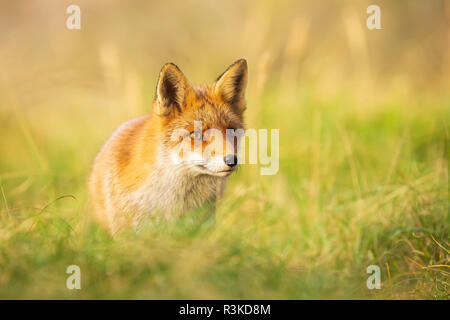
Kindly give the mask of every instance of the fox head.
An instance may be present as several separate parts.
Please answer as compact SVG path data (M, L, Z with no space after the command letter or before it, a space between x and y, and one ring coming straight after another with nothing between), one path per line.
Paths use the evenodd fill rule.
M153 111L153 116L159 120L160 131L163 135L163 151L173 163L195 174L204 174L214 176L227 176L237 169L238 163L237 153L239 140L244 133L243 114L246 108L245 92L248 76L246 59L240 59L235 62L222 73L212 85L193 88L176 64L168 63L162 67L157 85Z

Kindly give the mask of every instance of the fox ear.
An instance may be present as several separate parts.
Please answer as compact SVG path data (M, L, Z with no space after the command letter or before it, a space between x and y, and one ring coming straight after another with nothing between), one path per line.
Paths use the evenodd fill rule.
M167 63L161 69L156 90L156 114L163 116L169 116L174 109L181 112L187 96L192 89L187 79L178 67L172 63Z
M248 74L247 61L244 59L239 59L230 66L228 68L216 81L214 88L215 93L219 95L223 100L225 102L231 105L231 106L237 113L241 113L245 110L246 106L245 97L245 92L247 84Z

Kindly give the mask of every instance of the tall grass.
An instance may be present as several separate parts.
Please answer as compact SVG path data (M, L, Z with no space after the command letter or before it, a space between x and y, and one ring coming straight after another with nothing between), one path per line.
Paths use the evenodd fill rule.
M185 4L135 2L128 4L110 2L95 6L82 0L82 30L69 32L65 27L65 3L44 2L31 8L29 2L3 4L1 27L10 31L0 46L0 56L5 64L0 70L0 269L0 298L249 298L283 298L388 298L449 299L449 245L448 176L450 100L446 75L450 70L448 42L439 7L446 2L434 1L431 7L382 3L383 29L379 34L365 30L365 4L327 2L321 6L310 2L228 2L219 7L210 2L192 1ZM280 129L280 170L275 176L261 176L257 165L243 165L230 181L214 225L201 219L201 210L170 222L153 221L138 233L128 232L112 238L92 220L85 187L92 158L115 127L126 120L150 111L157 74L163 63L174 60L193 83L210 82L237 57L247 56L251 73L248 93L247 128ZM66 289L66 268L73 263L81 268L82 290ZM368 265L381 267L381 290L369 290L366 286ZM419 23L406 28L410 18ZM433 37L425 36L426 30L432 30Z

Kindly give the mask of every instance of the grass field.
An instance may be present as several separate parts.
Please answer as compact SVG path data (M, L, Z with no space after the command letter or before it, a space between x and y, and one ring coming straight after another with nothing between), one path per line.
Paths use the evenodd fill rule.
M410 51L424 44L443 43L439 35L430 38L392 33L395 42L403 35L407 39L396 48L403 53L395 70L382 64L385 52L373 50L376 45L388 45L362 29L363 40L352 41L352 17L359 9L364 23L366 6L350 7L346 1L344 30L333 32L350 38L343 45L327 41L336 34L327 35L303 24L303 18L289 16L291 2L276 8L267 1L255 12L229 6L223 13L209 6L187 14L159 37L157 25L169 15L161 4L128 6L114 2L106 17L95 19L95 28L88 23L102 11L81 0L84 17L81 31L64 30L65 4L59 4L48 19L44 14L32 17L25 4L6 8L16 17L6 41L0 45L0 56L6 64L0 71L0 237L0 298L123 299L312 299L348 298L353 299L449 299L449 180L448 176L450 103L449 83L450 57L445 68L431 68L432 50ZM94 155L115 127L131 118L149 112L158 71L164 62L175 61L193 83L211 82L227 65L240 56L248 57L250 77L248 92L247 128L280 129L279 173L261 177L258 165L244 165L231 178L214 225L201 219L201 210L174 221L152 223L137 234L131 232L112 237L91 219L86 190L86 180ZM82 290L66 289L66 267L77 264L81 268ZM369 290L366 285L368 265L381 267L381 290ZM263 28L265 15L273 14L273 27ZM335 53L317 44L320 33ZM158 20L145 25L145 14L152 11ZM110 17L132 21L121 29ZM204 53L201 48L219 47L220 55ZM288 36L282 41L270 35L277 32ZM239 29L246 31L236 40L233 32ZM247 26L239 20L240 15L248 15ZM216 28L203 29L216 18ZM183 26L189 34L175 34ZM426 13L439 27L432 11ZM202 15L206 21L195 21L196 14ZM440 46L437 53L450 53ZM246 47L249 34L254 41ZM371 59L357 59L368 53ZM32 36L41 34L40 43ZM142 34L131 34L142 27ZM231 18L234 23L225 32ZM309 6L314 13L322 10ZM285 23L278 19L284 13ZM411 14L422 12L418 7ZM221 45L214 40L221 36Z

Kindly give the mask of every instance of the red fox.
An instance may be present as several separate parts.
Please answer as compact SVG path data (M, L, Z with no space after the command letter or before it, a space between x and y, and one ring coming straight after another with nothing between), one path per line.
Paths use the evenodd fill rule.
M165 218L182 215L207 203L215 203L222 194L225 180L238 166L236 137L227 135L225 141L212 134L210 129L223 134L231 129L236 130L244 128L243 114L246 107L245 91L248 78L247 63L245 59L240 59L235 62L210 86L193 87L175 64L167 63L162 67L157 84L152 113L122 124L112 135L95 158L88 184L91 202L96 216L113 234L125 227L139 227L146 217L153 216ZM179 148L186 140L191 148ZM201 129L197 128L200 121Z

